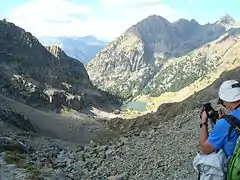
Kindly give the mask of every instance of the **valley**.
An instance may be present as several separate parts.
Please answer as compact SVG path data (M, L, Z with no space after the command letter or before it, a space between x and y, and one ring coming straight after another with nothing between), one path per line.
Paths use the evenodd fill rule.
M215 22L202 25L195 20L180 19L174 22L170 22L161 16L151 15L130 27L117 38L97 51L95 57L86 64L79 61L76 57L66 52L58 46L43 46L38 39L28 32L12 23L5 20L0 20L0 179L7 180L30 180L34 179L59 180L126 180L130 179L169 180L177 179L190 180L196 179L197 175L192 166L192 160L198 150L199 120L199 114L204 103L211 102L215 108L219 108L217 102L219 85L225 80L232 79L240 80L240 28L239 23L228 15L221 18ZM72 51L71 39L52 39L55 41L68 41L67 45ZM98 44L96 38L86 36L84 40L93 41ZM75 44L82 40L82 38L73 40ZM48 37L46 41L53 38Z

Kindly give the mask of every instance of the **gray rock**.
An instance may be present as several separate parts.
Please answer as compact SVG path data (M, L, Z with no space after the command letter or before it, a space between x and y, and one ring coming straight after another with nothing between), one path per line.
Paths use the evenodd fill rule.
M21 142L8 137L0 137L0 152L7 151L17 151L22 153L26 153L29 152L29 148L23 143Z
M107 157L114 154L115 152L115 147L113 146L109 146L105 153Z
M65 162L61 162L63 163L53 164L53 169L59 169L67 167L67 164Z
M108 180L127 180L128 179L128 175L125 173L119 175L113 176L108 177Z
M30 173L26 170L19 168L15 165L13 164L9 165L5 162L3 158L3 154L1 154L0 159L0 179L3 180L17 180L15 179L22 180L26 180L30 175Z
M66 177L63 173L59 172L56 172L51 178L51 180L71 180L71 178Z

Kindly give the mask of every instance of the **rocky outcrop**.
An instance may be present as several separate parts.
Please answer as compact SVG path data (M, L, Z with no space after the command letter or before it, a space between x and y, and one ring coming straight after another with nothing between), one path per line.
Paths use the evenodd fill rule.
M63 106L74 109L79 110L83 108L85 102L85 98L84 93L82 96L76 95L75 96L70 94L68 94L64 91L54 91L52 95L51 97L50 95L51 101L51 102L57 109L61 109L62 107Z
M131 27L118 38L112 42L91 61L88 63L87 70L93 83L100 88L122 96L126 98L130 96L136 96L142 94L159 95L166 91L176 91L195 81L208 71L212 71L220 64L226 63L225 53L233 47L236 48L239 36L231 32L238 28L230 28L234 22L228 15L215 23L211 24L200 25L195 19L190 21L182 19L172 23L159 16L154 15L145 19ZM219 42L223 37L225 37L224 42ZM237 55L232 54L233 58L237 58ZM189 75L187 71L192 71Z
M1 76L0 85L0 91L5 95L27 104L33 107L49 109L55 108L61 106L65 106L77 110L86 107L90 105L103 107L106 106L110 107L118 102L118 99L105 92L98 89L91 83L87 72L82 63L77 60L67 56L61 48L55 46L46 48L41 45L36 38L29 33L11 23L4 21L0 21L0 78ZM55 92L51 95L47 94L49 90Z
M47 96L43 93L44 89L44 87L40 85L40 84L28 79L27 79L20 75L14 75L10 78L12 79L7 79L7 80L4 84L0 84L2 85L2 91L1 93L5 95L24 102L29 105L33 107L41 107L48 106L49 104L49 100Z

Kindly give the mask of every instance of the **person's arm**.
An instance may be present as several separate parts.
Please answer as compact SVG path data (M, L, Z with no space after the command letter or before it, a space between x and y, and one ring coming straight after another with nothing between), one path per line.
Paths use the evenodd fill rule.
M212 153L215 150L213 146L208 142L208 132L207 121L208 117L207 119L207 114L204 110L201 116L202 124L202 126L200 132L200 148L201 152L205 153L206 154Z

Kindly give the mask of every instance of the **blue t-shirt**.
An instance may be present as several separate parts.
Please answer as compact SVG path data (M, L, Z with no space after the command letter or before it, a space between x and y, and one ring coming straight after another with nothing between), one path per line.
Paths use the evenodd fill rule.
M219 150L223 148L225 152L227 157L231 156L233 154L237 141L238 136L237 132L233 129L230 136L230 139L228 139L229 128L232 126L224 119L219 119L221 120L218 120L213 129L211 133L208 138L208 142L213 146L215 150ZM234 116L239 119L240 119L240 110L234 110L229 114Z

